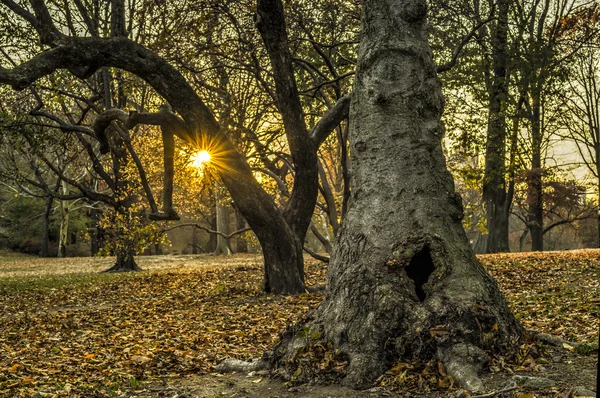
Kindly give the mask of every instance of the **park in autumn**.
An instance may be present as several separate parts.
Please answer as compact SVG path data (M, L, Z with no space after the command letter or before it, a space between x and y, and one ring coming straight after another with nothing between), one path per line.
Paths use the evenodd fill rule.
M347 397L560 398L597 396L600 307L600 6L596 0L0 0L0 397L309 397Z

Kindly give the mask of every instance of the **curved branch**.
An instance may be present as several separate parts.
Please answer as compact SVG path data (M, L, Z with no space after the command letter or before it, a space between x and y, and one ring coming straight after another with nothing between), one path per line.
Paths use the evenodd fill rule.
M320 261L327 263L329 263L330 260L329 257L323 256L316 253L305 247L302 249L309 254L312 257Z
M323 116L312 130L310 134L311 140L313 141L315 148L318 148L325 140L330 133L343 121L348 118L350 106L351 93L338 100L334 106Z
M44 0L30 0L30 3L33 9L37 23L34 27L38 33L42 44L53 46L55 46L66 37L66 36L61 33L54 24L52 18Z
M101 67L114 67L128 71L147 81L174 109L182 114L188 128L186 140L193 142L197 134L216 135L219 131L219 126L212 113L178 71L157 55L140 45L122 37L104 38L91 37L81 38L68 37L63 40L59 46L41 53L30 60L11 69L0 67L0 83L10 85L17 90L22 90L40 78L48 75L59 69L67 69L76 76L82 78L88 78Z
M248 231L252 231L252 228L248 227L243 228L235 231L229 234L225 234L221 232L210 229L199 224L193 223L183 223L185 224L180 224L167 228L161 229L161 232L166 232L183 227L191 226L205 231L211 234L215 234L221 236L225 239L230 239L235 236Z
M146 194L152 213L158 213L158 208L150 186L148 182L147 176L140 159L132 145L128 132L125 131L116 125L115 130L121 137L135 164L139 174L143 189ZM99 139L102 145L106 145L108 148L108 141L106 137L105 131L112 122L117 120L126 125L128 124L128 114L119 109L109 109L98 116L93 127L97 137L102 136L103 140Z
M451 60L447 63L442 65L437 66L437 73L443 73L453 68L457 63L459 57L463 49L472 39L477 33L480 29L495 19L494 15L495 11L496 3L492 1L492 4L489 17L485 20L480 22L476 25L473 28L463 39L457 46L453 51Z

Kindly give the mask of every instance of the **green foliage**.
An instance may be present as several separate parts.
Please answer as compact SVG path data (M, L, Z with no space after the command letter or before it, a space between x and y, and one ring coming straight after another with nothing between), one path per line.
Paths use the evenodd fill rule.
M45 204L45 199L15 194L4 193L0 195L0 247L6 247L19 252L38 255L41 251ZM84 210L80 209L70 212L68 229L69 235L82 236L87 228L88 218ZM60 223L60 215L55 201L54 208L50 215L49 234L51 254L56 254Z
M158 244L168 244L169 242L166 234L162 231L160 223L148 221L145 215L143 204L137 203L125 208L122 207L117 210L113 209L107 209L99 223L100 227L105 231L110 238L103 247L100 253L102 255L109 255L118 251L127 252L132 249L138 254L142 253L146 249Z
M16 195L12 196L5 194L0 200L1 215L0 218L0 245L15 250L29 252L36 246L41 247L40 239L42 233L44 206L44 201L37 198ZM52 225L51 232L51 236L56 236L57 232L56 225Z

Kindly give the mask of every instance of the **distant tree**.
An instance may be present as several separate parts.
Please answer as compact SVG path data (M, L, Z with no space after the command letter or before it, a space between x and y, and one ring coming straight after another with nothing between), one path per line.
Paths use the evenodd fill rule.
M595 9L596 5L570 0L543 1L515 0L515 23L517 27L516 33L522 38L514 56L516 87L522 99L523 107L518 110L526 121L530 131L528 147L529 154L528 191L528 225L531 235L533 252L543 250L544 213L543 204L543 193L544 157L553 129L557 129L556 114L550 111L556 106L556 98L566 74L568 62L580 51L583 46L598 34L597 26L583 24L577 37L567 34L573 28L569 22L578 15L587 13Z
M542 234L546 234L560 226L567 225L574 226L577 222L594 217L596 212L592 202L586 199L586 186L562 177L548 171L543 175L546 181L543 194L543 207L544 227ZM524 228L519 239L519 251L524 251L525 240L530 232L528 219L530 194L527 190L529 178L526 172L516 177L518 186L515 197L515 205L511 211L523 224Z
M508 223L513 191L507 181L506 157L507 137L507 119L509 87L510 78L508 74L509 60L509 15L511 0L497 0L497 19L491 29L490 38L492 54L492 66L491 83L488 88L489 96L489 107L485 162L485 174L483 182L483 200L486 210L487 229L488 235L486 249L486 253L509 252L508 239Z
M599 59L600 51L594 46L590 46L574 59L570 74L570 79L566 82L567 88L563 97L563 107L569 111L562 114L562 121L567 133L565 138L570 139L576 144L581 160L596 181L596 190L600 196L600 63ZM597 213L598 232L596 246L600 248L600 206Z

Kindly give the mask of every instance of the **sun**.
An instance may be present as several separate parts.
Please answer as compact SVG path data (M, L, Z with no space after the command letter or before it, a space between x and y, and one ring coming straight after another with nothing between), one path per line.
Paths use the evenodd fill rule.
M206 164L210 162L211 158L211 156L209 152L205 150L196 153L190 157L191 163L193 166L199 169L202 169Z

